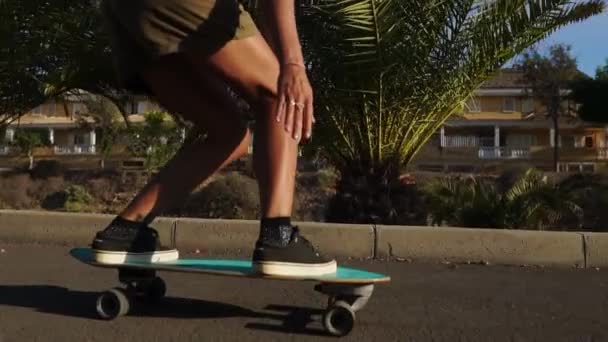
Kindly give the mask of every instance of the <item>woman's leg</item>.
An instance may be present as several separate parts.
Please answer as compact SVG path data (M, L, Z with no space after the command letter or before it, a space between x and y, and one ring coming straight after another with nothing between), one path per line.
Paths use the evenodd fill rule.
M194 76L189 62L173 55L173 57L165 59L144 72L144 78L161 105L171 112L178 113L209 134L205 140L184 145L177 153L119 215L125 219L149 223L159 214L178 205L199 185L226 165L246 154L252 137L228 92L226 85L216 78L210 77L203 78Z
M256 113L254 160L254 166L259 184L262 213L262 217L267 218L291 216L292 212L295 184L298 144L285 130L282 124L276 122L273 115L277 99L277 88L280 69L277 58L261 35L257 35L249 38L231 41L207 61L195 53L188 54L190 61L195 64L199 74L203 77L211 72L216 73L228 80L233 87L246 97Z
M171 112L179 113L206 130L211 135L203 142L194 146L184 147L172 161L142 191L121 214L123 219L144 219L148 221L156 215L186 197L195 187L232 160L246 152L249 139L249 133L229 97L221 91L223 82L214 81L218 79L226 80L249 99L256 112L255 153L255 167L259 183L262 212L260 239L256 245L253 258L254 264L262 273L278 275L315 275L335 272L336 262L323 257L292 227L290 219L293 203L298 143L274 118L280 64L261 34L248 38L230 41L220 50L210 57L190 52L186 54L187 64L180 57L164 59L144 73L144 78L161 104ZM95 240L103 241L104 233ZM192 77L192 71L198 72L196 76Z
M178 56L164 57L156 64L145 71L144 78L160 103L171 112L180 114L207 133L207 138L184 146L139 193L115 220L105 229L97 233L92 244L98 262L117 263L124 262L126 256L143 259L162 257L168 260L177 258L177 253L160 247L153 231L145 228L158 214L179 204L199 185L224 166L247 153L251 139L251 135L243 119L228 93L226 85L213 77L202 78L195 76L189 62Z
M298 146L299 142L286 130L283 123L278 123L275 119L275 110L277 103L277 91L280 69L279 62L269 46L260 34L246 39L232 40L208 59L193 52L188 54L189 59L201 76L216 74L225 79L236 89L248 99L256 113L256 123L254 135L254 164L259 185L262 214L260 237L253 255L254 266L262 273L280 275L309 275L333 273L336 269L335 261L322 257L307 240L299 236L297 229L291 225L291 218L295 186Z

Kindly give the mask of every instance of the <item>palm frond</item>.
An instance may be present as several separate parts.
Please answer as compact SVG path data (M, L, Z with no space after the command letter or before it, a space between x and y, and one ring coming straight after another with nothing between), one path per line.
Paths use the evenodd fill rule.
M318 0L313 7L306 7L302 21L302 34L316 89L320 124L316 134L323 138L317 141L332 141L335 150L340 150L340 159L347 167L354 166L370 170L378 169L390 159L406 166L420 149L448 118L458 111L466 100L482 83L495 74L502 65L527 48L561 27L601 13L605 2L598 0L574 2L566 0L460 0L415 1L395 0Z

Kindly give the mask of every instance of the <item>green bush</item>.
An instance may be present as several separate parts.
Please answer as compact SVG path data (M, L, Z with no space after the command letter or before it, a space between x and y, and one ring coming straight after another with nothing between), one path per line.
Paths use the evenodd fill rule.
M317 181L318 179L318 186L323 189L331 188L335 187L339 177L337 173L332 169L322 169L318 171Z
M205 187L191 195L182 208L178 210L179 214L183 216L211 218L234 219L257 219L259 216L259 199L257 183L254 179L236 172L232 172L225 175L222 175Z
M65 201L63 205L63 210L70 212L82 212L87 210L94 200L84 187L79 185L71 185L65 190L64 194Z
M92 197L83 186L77 185L71 185L66 189L67 197L65 205L65 209L70 212L79 212L84 210L94 202Z

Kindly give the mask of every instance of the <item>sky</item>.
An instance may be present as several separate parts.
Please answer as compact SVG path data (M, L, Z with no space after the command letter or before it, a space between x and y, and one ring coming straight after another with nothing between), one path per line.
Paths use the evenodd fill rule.
M572 49L572 55L577 59L580 70L593 77L597 67L604 64L608 58L608 11L600 15L592 17L582 22L569 25L554 33L548 37L538 45L539 49L543 52L549 46L560 43L571 45Z

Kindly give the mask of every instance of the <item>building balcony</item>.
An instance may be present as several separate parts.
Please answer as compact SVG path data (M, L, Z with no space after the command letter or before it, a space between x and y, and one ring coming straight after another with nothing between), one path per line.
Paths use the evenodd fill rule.
M71 155L92 154L96 154L96 145L73 145L69 146L54 146L54 153L58 155Z

